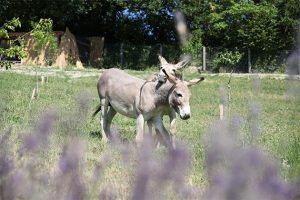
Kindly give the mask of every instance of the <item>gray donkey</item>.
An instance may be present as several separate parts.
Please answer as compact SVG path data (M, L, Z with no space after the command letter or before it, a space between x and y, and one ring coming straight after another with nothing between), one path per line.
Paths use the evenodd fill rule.
M156 129L163 137L167 144L170 144L171 139L162 122L162 116L166 113L173 113L171 117L171 126L173 117L175 123L176 111L182 119L188 119L191 113L190 112L189 99L191 94L188 88L190 86L198 83L204 79L202 78L189 81L184 81L177 78L173 75L167 73L165 69L161 69L168 81L165 83L159 79L152 81L147 81L129 75L121 70L115 69L108 69L103 73L98 82L98 92L100 99L100 107L95 111L94 116L101 110L101 127L103 140L105 140L109 137L111 121L117 112L126 116L137 119L137 132L136 139L138 143L143 139L144 127L144 122L147 121L150 126L153 122ZM170 109L175 111L174 112L170 112Z
M177 78L182 80L182 75L181 70L189 63L190 59L189 57L186 57L182 60L176 64L168 63L165 58L164 58L160 55L158 56L160 63L160 70L158 74L151 75L146 78L147 81L158 81L161 83L165 83L167 80L166 73L176 77ZM175 110L171 107L169 107L169 109L164 111L163 115L168 115L170 120L170 131L169 131L172 137L172 144L174 148L175 146L176 125L176 114ZM157 133L155 136L155 143L157 144L164 143L163 138L161 138L161 134ZM150 119L148 122L147 120L148 130L149 134L152 135L152 129L153 123ZM158 132L157 129L156 132Z

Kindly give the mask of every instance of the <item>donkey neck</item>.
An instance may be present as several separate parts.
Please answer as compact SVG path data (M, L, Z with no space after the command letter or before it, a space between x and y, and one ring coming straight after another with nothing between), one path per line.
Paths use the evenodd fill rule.
M160 104L165 105L169 104L169 97L174 89L174 88L176 86L168 81L164 83L158 82L156 82L154 92L155 90L155 99L156 103Z

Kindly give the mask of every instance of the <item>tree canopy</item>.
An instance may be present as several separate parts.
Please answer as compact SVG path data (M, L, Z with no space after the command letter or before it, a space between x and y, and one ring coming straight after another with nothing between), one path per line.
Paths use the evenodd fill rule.
M215 47L228 49L237 48L240 50L251 49L260 54L274 54L275 51L291 49L295 46L295 38L300 17L300 0L194 0L183 1L171 0L160 1L152 0L141 1L137 0L126 1L120 0L47 0L40 1L34 0L2 0L0 10L0 24L3 24L14 17L18 17L22 23L22 27L16 29L22 31L28 31L32 29L32 21L36 22L43 18L51 18L53 21L53 26L54 30L64 30L67 26L75 35L82 36L104 36L106 42L114 43L119 42L126 42L134 44L178 44L178 40L174 24L174 15L175 11L181 11L184 15L191 34L189 44L184 48L190 52L196 52L199 47L203 44L209 47Z
M3 0L1 4L0 13L1 17L0 22L2 24L6 21L18 16L22 23L22 30L31 30L31 25L32 21L39 21L40 18L51 18L54 23L54 29L59 30L64 30L66 26L70 27L71 31L80 35L101 35L112 41L123 40L127 40L131 42L138 41L142 43L155 43L159 42L168 43L172 43L176 38L173 16L174 11L179 10L183 12L186 17L189 28L193 31L198 29L202 29L204 42L210 45L232 45L236 46L242 43L246 46L262 43L269 45L274 38L281 39L286 42L279 46L290 46L294 42L295 26L299 23L300 13L300 4L298 0L258 0L254 1L248 0L217 0L209 1L205 0L173 1L169 0L163 1L158 1L152 0L142 1L134 0L130 1L116 0L97 1L79 0L46 0L42 1L22 0Z

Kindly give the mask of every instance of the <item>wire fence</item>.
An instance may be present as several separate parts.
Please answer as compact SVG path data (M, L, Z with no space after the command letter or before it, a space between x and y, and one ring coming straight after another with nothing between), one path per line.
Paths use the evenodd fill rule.
M219 48L206 47L200 49L193 54L190 64L197 67L202 70L217 72L231 72L232 70L235 72L247 72L251 71L266 72L285 72L289 55L292 53L292 50L283 50L271 52L259 52L249 49L242 49L242 50L235 48L226 50ZM116 67L124 69L129 69L142 70L153 66L157 66L159 62L158 59L158 54L163 55L169 62L174 63L179 61L185 53L181 50L180 46L159 44L150 46L142 45L137 45L122 43L115 44L105 44L104 48L102 61L101 65L95 67L107 68Z
M118 66L121 68L126 68L138 70L142 70L153 66L157 66L159 62L158 59L158 54L162 55L171 62L175 62L179 60L182 53L178 46L167 45L163 45L159 44L150 46L136 45L122 43L118 44L105 44L103 55L103 62L101 67L108 68L114 66Z

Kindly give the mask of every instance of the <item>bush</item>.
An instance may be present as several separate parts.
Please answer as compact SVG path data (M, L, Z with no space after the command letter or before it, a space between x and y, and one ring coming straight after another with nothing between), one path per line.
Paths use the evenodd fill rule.
M31 32L32 38L34 42L34 50L37 54L38 55L44 48L46 55L45 54L46 63L50 66L53 61L53 59L55 59L57 55L58 50L57 39L54 34L52 30L53 25L53 21L49 18L50 19L40 19L40 21L36 23L37 22L32 22L33 29Z
M253 67L255 71L263 73L272 73L276 72L279 73L285 73L287 66L287 58L290 52L288 51L280 51L279 53L267 54L266 53L255 56L254 55L253 63Z
M216 72L218 72L223 71L228 72L232 70L237 70L237 65L240 61L243 56L244 55L237 50L230 50L226 49L219 52L217 53L214 58L212 62L213 67L212 70Z

